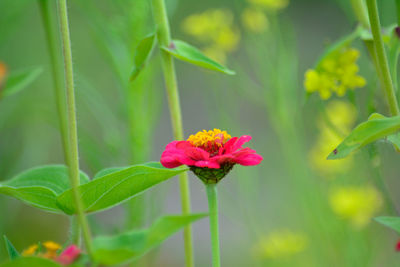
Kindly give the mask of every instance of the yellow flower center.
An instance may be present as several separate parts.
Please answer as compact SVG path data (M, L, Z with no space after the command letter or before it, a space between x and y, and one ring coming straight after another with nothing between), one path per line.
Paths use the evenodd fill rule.
M190 135L190 137L186 140L189 141L194 146L203 148L207 151L212 152L214 152L224 145L231 137L226 131L222 131L219 129L215 129L213 130L205 131L207 130L200 131L194 135Z

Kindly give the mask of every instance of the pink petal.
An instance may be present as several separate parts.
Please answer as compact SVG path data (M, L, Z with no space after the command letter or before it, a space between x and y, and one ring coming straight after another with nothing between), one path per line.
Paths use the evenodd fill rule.
M246 154L255 154L256 152L256 151L247 147L245 148L243 148L232 153L234 156L235 157L239 157Z
M72 245L68 247L56 258L56 260L57 262L63 265L68 265L73 263L79 256L81 252L81 251L76 245Z
M252 137L248 135L244 135L240 137L237 141L234 146L234 151L235 151L240 148L241 148L244 143L249 142L252 138Z
M232 161L234 158L235 157L231 154L225 154L223 155L215 156L211 158L214 161L221 165L224 163L228 162L232 162Z
M232 152L232 148L238 138L239 137L233 137L227 141L224 145L223 148L224 148L224 152L226 153L230 153ZM222 152L221 154L219 150L219 153L221 156Z
M185 155L191 159L195 161L202 160L208 160L210 155L209 154L209 153L202 149L197 147L192 147L185 149Z
M185 151L190 147L191 147L190 143L186 141L173 141L167 145L165 151L162 153L161 157L160 162L164 167L169 168L174 168L183 165L183 164L188 165L193 165L194 161L187 156L186 157Z
M181 161L175 157L162 156L161 160L160 158L160 163L166 168L175 168L180 166L184 164Z
M219 169L220 167L220 166L217 162L211 161L197 161L195 164L196 167L203 167L201 168L205 167L215 169Z
M249 166L258 165L263 159L263 157L257 154L245 154L238 157L235 157L233 161L236 163L237 163L244 166Z
M252 137L248 135L244 135L244 136L239 137L241 138L235 137L231 138L228 142L226 142L224 146L225 152L227 154L234 152L242 147L243 144L251 140L252 138Z

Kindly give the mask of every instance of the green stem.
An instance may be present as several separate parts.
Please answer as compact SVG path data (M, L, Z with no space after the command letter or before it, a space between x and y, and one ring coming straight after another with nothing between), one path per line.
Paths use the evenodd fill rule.
M50 1L46 0L39 0L40 10L46 37L47 46L49 50L50 61L53 83L56 104L60 130L60 136L61 134L63 152L65 161L67 166L69 165L67 161L69 157L68 152L67 119L65 103L65 98L62 83L63 83L62 72L60 71L61 63L57 47L58 40L55 34L56 30L54 26L54 21L53 13L50 9Z
M76 217L77 216L70 216L70 223L71 227L70 234L70 239L71 243L76 245L79 246L81 245L81 230L79 226L79 223Z
M397 21L397 26L400 26L400 0L397 0L395 1L396 5Z
M42 21L44 27L47 45L49 52L54 91L56 105L59 124L59 129L62 142L62 146L65 164L69 167L68 160L69 159L68 152L68 148L67 121L65 97L62 84L63 83L62 72L60 71L61 63L58 53L57 44L58 40L56 35L54 34L56 30L54 26L54 21L53 13L50 9L50 2L47 0L38 0L41 12ZM77 245L80 245L80 232L79 225L76 221L76 219L71 219L71 242Z
M70 35L69 28L67 8L67 4L66 0L59 0L58 5L58 11L63 52L64 60L65 81L66 81L65 91L67 103L68 127L68 136L69 174L71 186L73 191L74 201L77 208L77 216L82 232L88 254L91 256L93 251L89 226L87 219L84 213L83 204L80 195L78 187L80 183L79 178L78 140L77 133L77 126L75 102L74 80L73 73L72 56Z
M355 14L358 20L362 25L365 28L369 29L370 27L368 18L367 11L364 0L351 0L352 7Z
M393 116L399 115L400 112L395 94L395 92L390 74L388 62L386 55L383 41L381 32L381 28L379 18L377 4L376 0L367 0L367 6L373 38L375 45L376 55L378 63L379 68L381 72L381 80L386 96L390 111Z
M175 140L182 140L184 135L183 132L181 111L179 97L177 82L174 64L172 56L161 48L164 46L168 47L170 45L171 41L169 24L164 0L152 0L153 15L158 29L157 34L162 60L162 64L170 111L170 114ZM185 216L190 213L190 197L188 177L187 172L180 175L180 185L182 208L182 212ZM185 262L187 267L194 266L193 244L192 237L191 226L187 226L184 230Z
M212 266L215 267L219 267L220 265L220 251L219 236L218 213L218 209L217 188L217 184L206 184L206 186L209 208L210 229L211 237L212 260Z

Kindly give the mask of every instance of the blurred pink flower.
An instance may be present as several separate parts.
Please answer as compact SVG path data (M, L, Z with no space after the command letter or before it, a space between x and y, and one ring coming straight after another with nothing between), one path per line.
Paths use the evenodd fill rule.
M65 249L56 259L57 262L63 265L67 265L71 264L80 256L81 250L75 245L71 245Z

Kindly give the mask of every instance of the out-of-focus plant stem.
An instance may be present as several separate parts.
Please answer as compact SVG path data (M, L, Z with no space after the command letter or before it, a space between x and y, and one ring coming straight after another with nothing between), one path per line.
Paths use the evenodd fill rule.
M63 89L63 83L62 72L60 71L61 63L58 53L57 44L59 40L55 34L56 30L54 26L55 20L51 11L50 2L47 0L39 0L40 10L46 37L47 46L49 50L50 62L54 91L56 107L57 107L57 112L59 123L60 136L61 136L64 159L67 166L69 166L68 161L69 158L68 153L67 119L65 97ZM79 246L80 244L80 229L75 217L71 217L71 242Z
M366 7L365 2L365 0L351 0L352 7L357 19L361 24L364 28L369 29L370 25L369 26L369 21Z
M184 135L183 132L182 119L179 98L178 88L174 64L172 56L161 48L163 46L168 47L171 42L170 29L164 0L152 0L153 15L157 26L157 35L159 43L165 82L168 98L171 119L173 128L174 136L175 140L182 140ZM180 175L180 185L182 209L182 213L186 215L190 213L190 197L188 177L187 172ZM184 232L185 260L186 266L194 266L193 243L192 238L191 225L185 227Z
M49 50L50 61L54 90L56 106L57 106L57 113L58 117L64 157L67 166L68 164L68 152L67 119L65 103L65 96L63 90L63 83L62 72L60 71L61 63L57 47L58 39L56 35L55 36L56 29L54 26L55 21L52 13L50 7L50 2L47 0L38 0L39 4L44 28L46 37L47 46Z
M74 200L77 210L77 216L83 235L87 252L92 257L93 249L92 248L91 235L88 222L84 212L82 200L81 200L78 187L80 183L78 148L77 125L76 115L74 83L71 44L68 19L67 4L66 0L59 0L58 5L58 12L63 53L65 78L65 91L67 103L68 127L68 134L69 176L73 192Z
M81 244L81 228L80 228L77 216L70 216L70 241L74 244L78 246L82 245Z
M400 0L397 0L395 1L396 5L397 21L397 25L400 26Z
M378 66L381 73L379 76L385 92L387 101L390 109L391 115L394 116L399 115L400 111L398 105L389 69L388 61L386 55L383 41L381 31L381 27L379 19L377 3L376 0L367 0L367 7L373 38L375 45L376 54Z
M206 186L209 208L209 212L210 228L211 238L212 260L212 266L215 267L220 267L220 251L219 236L218 213L218 207L217 188L217 184L207 184Z

